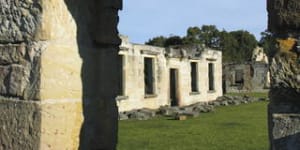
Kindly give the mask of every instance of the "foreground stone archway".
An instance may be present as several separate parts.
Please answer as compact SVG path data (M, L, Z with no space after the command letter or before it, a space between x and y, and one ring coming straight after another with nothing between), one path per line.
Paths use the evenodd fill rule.
M122 8L122 0L86 0L44 1L40 0L30 1L11 1L5 0L0 2L0 22L5 23L0 26L0 111L0 149L78 149L104 149L111 150L116 149L118 112L115 102L115 98L119 91L119 69L120 61L118 55L118 46L120 42L117 29L118 17L118 10Z

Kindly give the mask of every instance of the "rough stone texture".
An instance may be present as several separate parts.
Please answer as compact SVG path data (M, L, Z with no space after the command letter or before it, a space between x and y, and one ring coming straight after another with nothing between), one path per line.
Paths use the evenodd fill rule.
M269 18L268 28L271 32L283 35L293 34L295 35L299 34L300 22L300 4L298 0L267 0L267 6Z
M40 73L40 56L43 49L43 43L39 43L33 42L35 43L30 43L26 45L25 43L19 44L14 44L0 45L0 95L18 98L23 100L30 99L39 99Z
M293 126L295 125L299 125L300 123L300 115L298 114L292 115L294 114L277 114L279 115L273 114L273 121L274 125L273 129L274 141L274 147L283 147L289 150L299 150L300 144L300 126Z
M294 60L292 58L290 53L288 52L280 52L273 60L272 65L271 63L270 69L272 74L271 79L271 85L270 98L271 98L273 102L300 102L299 95L300 97L300 83L297 78L298 77L296 76L300 74L300 64Z
M36 36L36 34L38 31L40 27L42 10L42 1L38 0L25 0L19 1L5 0L1 0L0 3L0 43L17 43L25 41L30 41L35 40Z
M269 105L269 126L271 149L274 150L279 150L283 149L290 150L298 150L300 146L300 108L296 105L291 105L290 103L286 103L276 104L273 103Z
M271 81L270 98L271 102L269 105L269 131L271 150L298 150L300 146L300 125L299 127L300 121L300 83L298 78L300 73L300 61L298 48L300 40L298 42L300 27L300 2L297 0L268 0L269 24L269 30L275 34L278 42L278 51L274 58L270 68L271 76Z
M271 102L269 105L269 126L270 144L272 150L282 150L280 149L289 150L299 150L300 135L299 137L300 129L300 125L299 127L300 119L300 100L299 102L300 93L299 89L300 85L299 81L297 80L297 76L300 72L299 71L299 64L295 60L292 53L281 50L273 60L270 70L271 70L271 87L269 95Z
M12 150L16 149L33 150L39 149L40 145L41 125L41 109L39 105L35 103L21 101L0 97L0 108L1 112L0 119L0 150Z

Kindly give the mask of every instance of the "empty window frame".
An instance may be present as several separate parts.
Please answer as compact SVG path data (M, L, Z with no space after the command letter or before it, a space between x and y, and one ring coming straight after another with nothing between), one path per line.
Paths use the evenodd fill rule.
M154 59L149 57L145 57L144 60L144 75L145 95L151 95L155 93L154 88Z
M238 70L236 70L235 73L235 83L236 85L240 85L244 83L244 73L242 69Z
M199 79L198 81L198 63L196 62L192 62L190 63L191 65L191 88L192 92L199 92L198 83Z
M120 58L119 63L120 61L119 66L119 70L120 68L119 73L119 79L120 77L119 82L119 96L125 96L125 76L126 78L125 72L126 74L125 70L126 72L125 67L125 56L123 55L119 55L119 60Z
M213 63L209 63L208 66L208 70L209 84L209 91L214 91L215 90L214 75L214 64Z

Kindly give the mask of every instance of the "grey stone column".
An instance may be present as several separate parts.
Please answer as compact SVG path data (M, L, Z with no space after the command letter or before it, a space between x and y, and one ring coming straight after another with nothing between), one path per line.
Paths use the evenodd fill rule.
M83 125L81 129L80 142L80 149L86 150L91 149L100 149L111 150L116 149L117 138L118 120L118 111L115 99L119 89L119 77L120 73L118 68L120 67L120 59L118 56L118 48L106 48L98 51L94 51L89 53L86 59L84 60L82 68L83 94L83 109L84 121Z
M81 72L81 75L83 87L83 99L82 97L84 121L81 128L80 139L80 145L79 149L84 150L112 150L116 149L117 142L118 116L118 111L115 99L119 93L120 89L119 83L121 78L121 59L118 54L121 41L118 35L117 25L119 20L118 15L118 10L122 9L122 0L90 0L86 1L70 0L65 1L77 24L77 41L79 48L79 52L83 61Z
M299 49L296 47L300 44L298 40L300 31L300 0L268 0L269 24L269 30L273 33L275 38L277 38L278 46L277 53L273 59L270 67L271 75L271 87L269 96L271 101L268 108L268 114L270 145L271 150L300 150L300 68Z

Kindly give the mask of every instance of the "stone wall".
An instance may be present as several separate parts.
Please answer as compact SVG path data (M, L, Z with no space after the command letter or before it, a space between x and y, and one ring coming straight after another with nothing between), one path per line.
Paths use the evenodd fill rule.
M15 1L5 0L0 2L0 109L0 133L0 149L6 150L13 149L77 149L79 145L79 134L82 122L82 114L81 101L82 97L81 66L82 61L79 55L79 50L77 42L77 26L73 14L68 10L71 5L67 5L64 1ZM78 4L72 3L73 7Z

